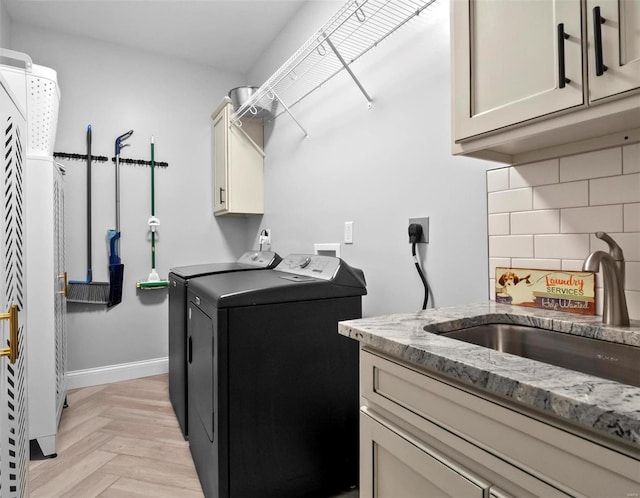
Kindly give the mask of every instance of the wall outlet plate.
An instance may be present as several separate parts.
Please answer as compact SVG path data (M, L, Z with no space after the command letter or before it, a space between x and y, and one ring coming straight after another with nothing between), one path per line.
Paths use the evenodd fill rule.
M425 243L425 244L429 242L429 217L421 217L419 218L410 218L407 227L412 224L417 224L421 225L423 230L421 238L417 243Z

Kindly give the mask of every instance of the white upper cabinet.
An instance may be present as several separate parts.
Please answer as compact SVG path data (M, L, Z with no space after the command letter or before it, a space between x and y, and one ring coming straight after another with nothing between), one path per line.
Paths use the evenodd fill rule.
M453 153L516 164L640 141L640 0L451 0L451 8Z
M626 92L640 87L640 0L587 0L587 29L589 38L588 49L589 89L589 102L596 102L601 99Z
M456 139L462 139L583 104L580 1L576 0L543 1L539 0L471 0L467 1L454 1L455 35L452 39L456 65L454 71Z
M263 177L264 153L262 149L263 141L263 125L261 120L242 120L235 124L231 122L233 107L229 98L225 97L223 101L212 115L212 153L213 171L212 178L213 212L215 216L237 214L246 215L263 213L264 209Z

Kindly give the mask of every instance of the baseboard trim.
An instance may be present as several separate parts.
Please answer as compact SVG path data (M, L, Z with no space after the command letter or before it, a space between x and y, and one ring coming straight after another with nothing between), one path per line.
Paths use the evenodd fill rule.
M168 372L168 357L160 358L87 369L71 371L67 372L67 389L72 389L116 382L138 378L162 374Z

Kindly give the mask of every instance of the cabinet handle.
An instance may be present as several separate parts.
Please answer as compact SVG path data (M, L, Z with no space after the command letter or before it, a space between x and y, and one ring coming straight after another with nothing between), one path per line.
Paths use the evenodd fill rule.
M600 6L593 7L594 38L595 66L596 76L601 76L608 68L603 62L603 54L602 41L601 24L605 23L607 19L601 17Z
M191 335L188 339L188 363L191 364L193 359L192 350L192 338Z
M223 193L225 190L224 188L220 187L219 190L219 202L220 204L224 204L225 202L225 200L223 200Z
M11 364L14 364L18 358L19 353L18 350L18 306L14 304L10 307L8 312L0 314L0 320L9 320L9 326L10 330L9 339L9 346L0 350L0 357L4 356L8 356Z
M560 23L557 27L558 63L559 84L559 88L565 88L566 84L570 83L572 81L566 77L565 70L565 51L564 40L569 39L569 35L564 32L564 24Z

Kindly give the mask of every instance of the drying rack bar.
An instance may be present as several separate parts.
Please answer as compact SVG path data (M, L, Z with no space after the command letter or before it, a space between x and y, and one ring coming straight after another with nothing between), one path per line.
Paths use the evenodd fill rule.
M285 113L293 117L290 109L330 80L343 70L347 71L371 106L372 99L349 66L397 30L432 4L436 0L349 0L286 61L231 117L231 122L235 123L244 117L250 118L265 110L272 120ZM306 133L300 123L296 120L297 125Z

